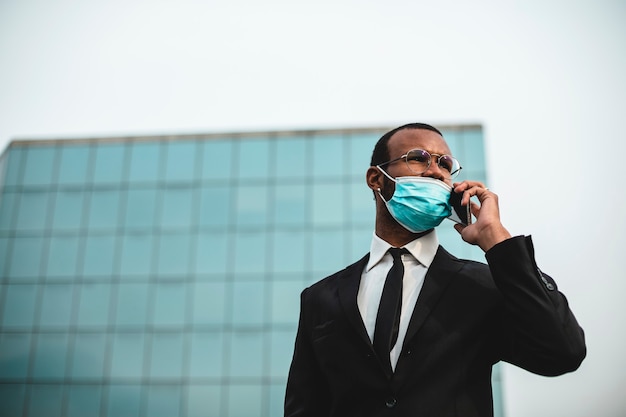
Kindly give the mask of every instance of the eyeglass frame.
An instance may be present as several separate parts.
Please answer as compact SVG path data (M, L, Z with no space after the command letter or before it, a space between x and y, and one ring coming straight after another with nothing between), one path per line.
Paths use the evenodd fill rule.
M420 173L416 173L417 175L421 175L429 169L432 163L432 158L437 156L437 166L442 169L448 172L446 168L441 166L440 163L441 158L446 157L446 156L456 160L459 165L459 168L453 172L450 172L448 179L455 179L463 168L458 160L454 156L447 154L438 154L432 153L424 149L416 148L408 151L403 155L399 157L377 165L376 166L380 168L381 167L398 161L404 159L406 164L409 169L413 172L409 166L407 157L410 152L415 151L422 151L431 156L428 160L428 165L425 170Z

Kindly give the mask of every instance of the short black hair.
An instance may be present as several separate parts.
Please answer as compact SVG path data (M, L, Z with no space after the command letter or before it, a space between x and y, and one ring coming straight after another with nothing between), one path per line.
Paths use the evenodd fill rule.
M398 131L406 129L423 129L432 131L442 136L444 135L436 128L428 124L422 123L409 123L398 127L384 134L378 141L375 146L372 154L370 166L375 166L381 164L390 160L389 150L387 145L390 138Z

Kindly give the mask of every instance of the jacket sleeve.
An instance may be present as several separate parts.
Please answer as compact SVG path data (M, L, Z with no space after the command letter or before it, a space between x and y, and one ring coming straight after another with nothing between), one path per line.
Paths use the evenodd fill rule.
M531 238L519 236L509 239L491 248L485 255L496 285L504 298L504 312L501 322L505 336L503 359L508 362L540 375L553 376L576 370L586 355L584 333L569 308L567 300L563 294L559 292L553 279L539 270L534 257L534 250Z
M307 289L301 293L301 304L299 321L292 361L288 377L285 399L284 417L321 417L329 414L329 401L328 384L320 370L312 346L309 328L306 318L306 308Z

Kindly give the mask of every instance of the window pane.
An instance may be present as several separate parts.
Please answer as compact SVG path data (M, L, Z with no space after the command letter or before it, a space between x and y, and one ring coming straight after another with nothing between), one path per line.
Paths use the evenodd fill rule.
M295 185L277 185L275 189L275 194L273 220L276 225L292 225L303 226L307 220L307 193L307 187L303 184Z
M21 182L20 179L20 169L22 164L23 156L27 151L26 149L13 147L9 148L5 151L5 157L4 161L5 165L4 177L1 177L2 173L0 173L0 182L4 182L4 185L11 186L16 185Z
M141 400L142 396L141 394L142 390L140 385L121 384L117 385L110 385L108 399L108 417L139 417L140 413Z
M37 339L36 353L33 373L35 378L52 378L62 381L65 377L66 359L68 348L68 338L67 334L52 334L40 333Z
M23 416L23 406L25 395L25 385L23 384L18 385L14 384L0 384L0 404L2 404L3 410L6 416Z
M158 262L158 271L159 275L184 275L189 272L190 238L189 234L162 234L159 240L159 251L157 256Z
M223 333L209 332L207 333L194 333L191 337L191 352L189 372L190 372L190 377L194 378L221 377L223 372Z
M263 410L260 406L262 403L262 392L263 386L255 384L253 385L231 385L229 391L229 415L233 416L258 417L263 416ZM243 398L247 399L244 401L240 400Z
M263 355L262 332L233 332L232 339L230 357L230 375L233 377L261 377L263 366ZM260 403L256 403L256 408Z
M277 272L297 272L306 271L308 263L307 254L307 234L303 231L276 231L273 236L273 270Z
M145 415L152 417L170 417L180 415L181 390L179 386L175 385L169 386L153 385L148 387L148 396L147 409Z
M26 379L28 372L28 367L31 338L30 334L0 334L0 374L3 378L11 378Z
M60 158L58 182L61 184L82 184L86 182L88 171L88 165L90 158L90 147L83 145L65 145L60 148Z
M312 264L316 271L321 274L330 273L346 266L344 254L345 246L343 231L327 230L316 232L313 237L313 251Z
M70 325L73 296L73 286L64 284L52 284L43 286L43 297L41 311L40 325L46 327L66 327Z
M349 140L350 144L350 156L348 160L350 163L348 168L349 170L348 174L352 176L357 177L364 183L365 173L370 165L371 157L375 145L381 135L368 133L351 135Z
M85 276L89 277L96 276L105 276L110 277L113 273L115 245L116 240L114 236L90 236L86 238L85 249L85 257L83 271Z
M129 181L134 182L156 182L159 177L160 153L160 143L135 143L131 145L131 160L129 176Z
M280 138L276 140L275 163L275 174L277 178L291 179L298 178L304 178L307 172L308 163L307 152L307 141L301 137L290 137L286 138Z
M199 219L200 226L218 226L224 228L228 226L230 217L231 207L231 198L232 188L227 185L216 185L214 186L208 186L201 189Z
M203 163L202 165L203 169L202 179L229 179L232 175L232 147L233 141L212 140L204 142Z
M264 321L264 286L262 282L237 282L233 284L233 309L232 314L233 324L238 325L245 325L262 324Z
M295 281L276 281L272 283L272 299L271 303L272 311L272 322L279 324L295 324L299 315L300 299L299 295L305 287L301 282Z
M31 147L26 152L26 163L23 180L24 185L39 185L50 184L53 179L53 170L56 148L52 147Z
M25 192L20 195L19 207L16 228L20 230L30 231L35 230L41 230L45 228L46 221L48 210L49 193L45 192Z
M153 320L154 326L182 326L185 321L186 287L183 283L159 283L152 285L156 285L156 289Z
M183 339L182 334L156 333L152 339L151 367L150 378L180 378L183 366Z
M28 409L28 417L39 417L43 416L50 417L60 417L61 415L63 395L63 386L59 385L31 385Z
M264 139L245 139L237 142L238 143L239 159L238 165L240 178L252 178L254 179L267 178L269 173L268 171L269 165L269 141Z
M194 221L192 216L193 202L193 188L169 188L161 192L163 200L162 215L160 225L165 228L188 228Z
M49 278L68 277L75 277L79 246L79 237L69 236L67 237L52 237L49 242L49 247L48 262L46 270Z
M154 223L155 209L157 201L157 190L150 188L148 189L129 189L127 196L126 222L126 226L132 228L150 228Z
M99 143L96 148L96 153L93 182L97 184L110 183L116 183L120 181L124 170L124 160L126 145L116 144L107 144Z
M111 366L111 378L115 380L126 378L134 379L138 380L142 378L143 370L144 346L144 335L141 333L120 333L113 336L113 340Z
M268 191L266 186L240 186L237 190L236 215L238 225L242 226L257 225L263 225L267 223L267 213L268 207L267 195Z
M113 229L117 227L119 216L119 204L120 194L118 190L94 190L91 195L88 223L90 229Z
M364 181L360 181L349 184L350 196L349 195L350 213L349 220L354 225L373 225L375 217L375 203L373 200L373 195L372 190L368 188Z
M56 194L53 222L53 227L56 229L70 229L74 230L80 228L83 210L83 204L84 196L82 191L63 191Z
M3 313L1 319L5 327L32 327L34 319L36 294L37 285L5 285L6 294Z
M13 247L11 263L9 271L10 277L17 278L37 277L40 272L43 244L44 242L42 238L36 237L21 238L17 237L13 241Z
M236 260L234 267L237 273L263 273L266 268L266 237L265 233L238 233L235 237L236 248L235 246Z
M124 236L121 264L121 271L123 275L149 275L151 267L152 239L152 235L142 234L132 234Z
M313 146L313 153L312 157L313 167L313 175L316 177L329 177L336 178L343 175L345 170L345 159L343 153L344 144L341 136L329 135L321 135L314 138L312 142Z
M100 380L103 376L105 347L105 334L79 334L76 335L72 360L72 376L75 378L87 378Z
M149 288L147 284L143 283L121 283L118 288L117 320L117 324L122 326L127 325L143 326L147 324L146 322L147 304Z
M107 326L108 322L111 287L109 283L93 283L85 282L80 287L80 302L78 318L78 326Z
M21 194L5 191L0 194L0 230L7 231L15 228L15 214L17 211L16 203L19 199L20 195Z
M193 180L194 176L196 149L196 142L169 142L167 145L167 161L165 169L165 179L168 181L189 181Z
M226 272L229 261L229 234L221 232L215 232L207 234L200 234L198 237L196 259L196 273L218 273L222 274Z
M101 386L82 385L74 385L69 387L69 397L67 407L67 417L100 417L101 390Z
M293 351L295 336L295 328L294 331L272 331L271 336L270 376L278 378L285 378L288 374L291 361L293 355Z
M344 188L342 184L314 184L313 188L312 215L313 224L317 226L340 226L344 224L346 219L346 211L344 203L346 199L344 195Z
M193 321L194 325L205 324L213 324L217 325L222 324L225 318L224 315L226 287L223 282L197 282L194 287L193 294Z
M187 417L196 417L219 416L220 414L221 387L217 385L190 385L188 388L187 413Z

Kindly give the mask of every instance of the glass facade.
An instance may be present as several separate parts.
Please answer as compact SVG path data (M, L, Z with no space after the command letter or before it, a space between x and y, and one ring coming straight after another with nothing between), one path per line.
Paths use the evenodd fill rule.
M367 252L373 228L374 204L364 178L374 144L387 128L76 140L13 142L0 158L0 402L3 416L167 416L273 417L282 415L285 382L292 353L299 309L299 293L306 286L360 258ZM480 126L450 126L443 129L449 145L464 167L460 178L486 179L482 131ZM460 241L450 221L439 227L440 241L457 256L482 260L482 253ZM498 372L494 374L496 413L501 413Z

